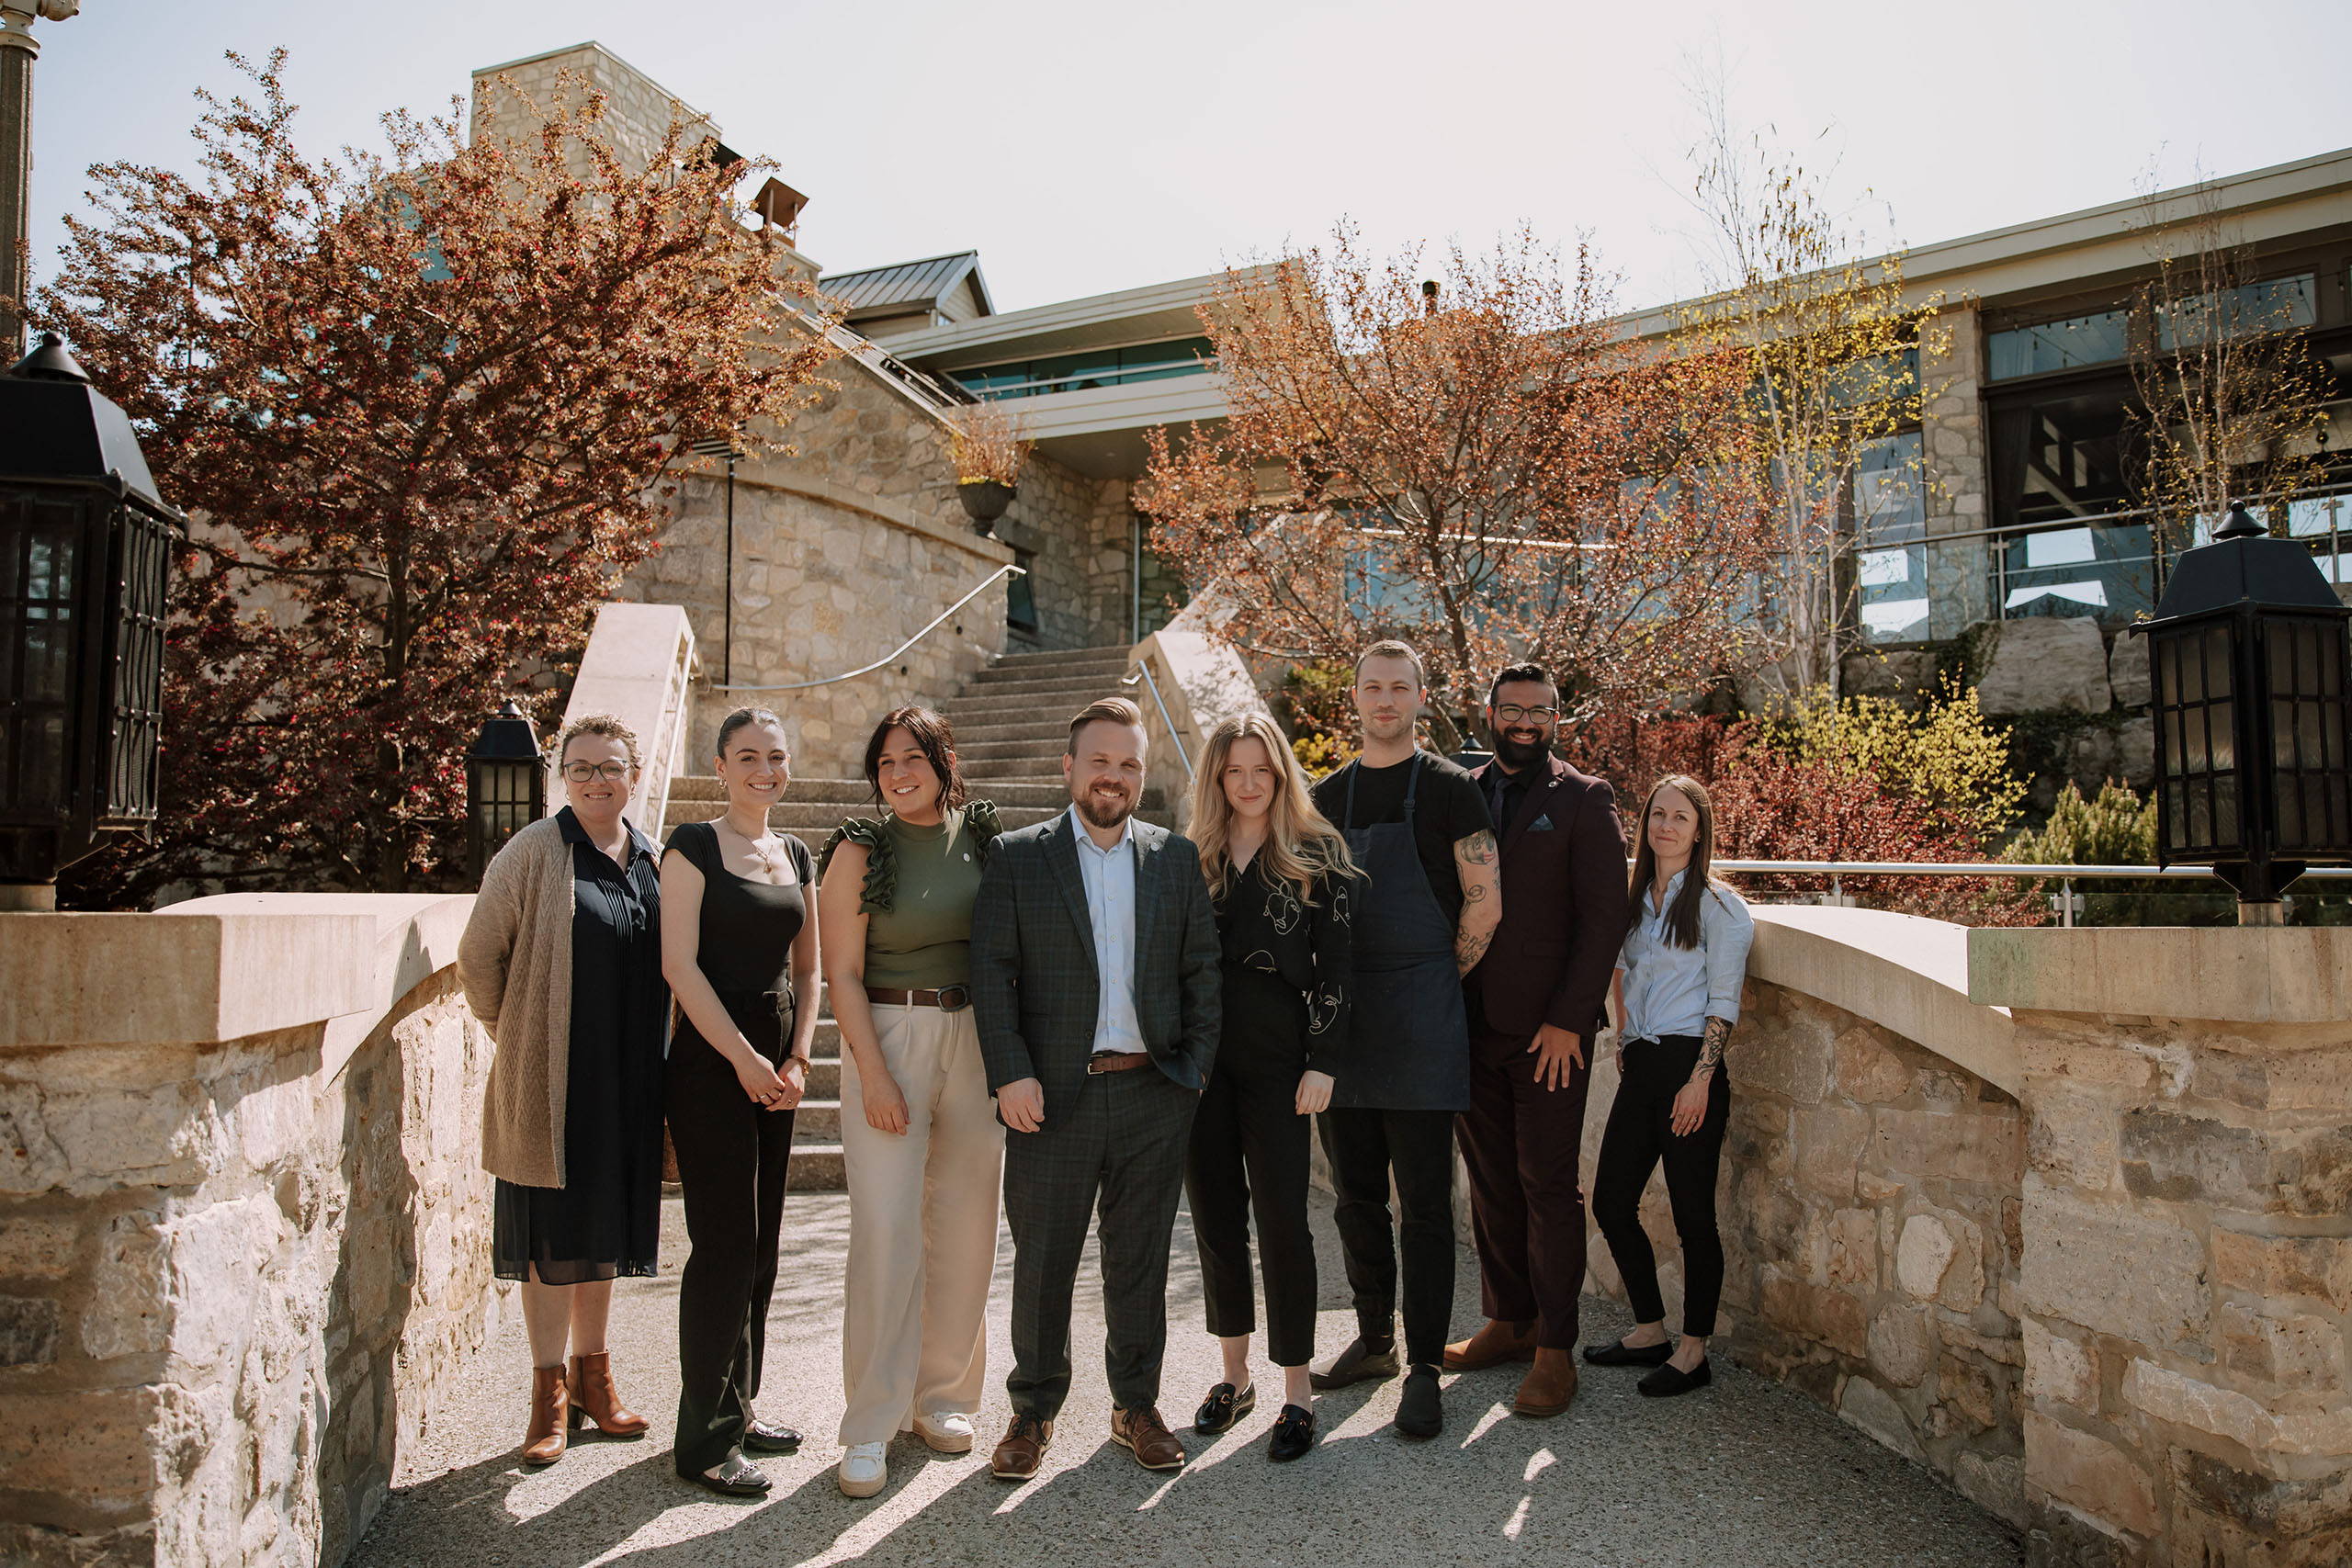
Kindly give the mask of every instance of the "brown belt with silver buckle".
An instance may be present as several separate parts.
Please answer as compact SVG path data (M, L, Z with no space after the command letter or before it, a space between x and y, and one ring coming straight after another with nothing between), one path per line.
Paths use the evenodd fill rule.
M956 1012L967 1008L970 1002L968 988L963 986L953 986L937 989L909 990L868 986L865 989L869 1001L891 1005L934 1007L944 1012Z
M1132 1070L1147 1065L1150 1059L1148 1053L1097 1052L1090 1056L1086 1070L1091 1076Z

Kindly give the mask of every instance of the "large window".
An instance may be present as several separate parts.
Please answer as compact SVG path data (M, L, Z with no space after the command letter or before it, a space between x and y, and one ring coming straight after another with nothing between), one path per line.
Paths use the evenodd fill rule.
M1865 635L1873 642L1921 641L1928 636L1929 602L1927 581L1924 494L1920 432L1911 430L1860 444L1853 480L1854 533L1857 546L1857 587L1860 622Z
M2000 380L2064 369L2123 361L2130 354L2129 310L2117 309L1990 333L1988 379Z
M1205 336L955 369L946 372L975 395L992 400L1128 384L1200 374L1212 367L1213 344Z
M1993 517L1999 535L1992 549L1996 603L2003 618L2024 615L2093 616L2120 625L2154 606L2156 587L2147 520L2137 512L2129 447L2132 395L2128 376L2110 375L2087 383L1994 400L1990 422Z

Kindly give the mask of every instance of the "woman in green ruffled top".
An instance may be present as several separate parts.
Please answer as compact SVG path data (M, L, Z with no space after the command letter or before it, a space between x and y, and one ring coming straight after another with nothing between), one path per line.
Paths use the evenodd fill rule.
M849 819L828 839L819 858L820 942L831 1005L842 1039L841 1116L851 1216L842 1341L845 1393L837 1485L849 1497L872 1496L886 1484L886 1445L896 1433L911 1429L937 1452L968 1453L985 1376L986 1305L994 1263L1003 1136L989 1094L967 992L972 908L999 819L990 802L967 801L947 720L926 707L899 707L882 717L866 748L864 773L886 808L884 817Z

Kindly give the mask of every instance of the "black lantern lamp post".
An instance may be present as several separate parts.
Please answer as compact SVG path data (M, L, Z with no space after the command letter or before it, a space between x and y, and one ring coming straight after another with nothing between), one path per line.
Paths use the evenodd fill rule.
M2301 543L2271 537L2238 504L2211 545L2185 553L2175 568L2154 617L2131 629L2148 637L2156 738L2159 864L2209 864L2239 892L2241 924L2279 924L2279 892L2311 864L2352 861L2352 761L2346 755L2347 731L2352 731L2352 655L2346 625L2352 617Z
M546 814L547 766L534 726L517 704L511 699L487 721L466 757L468 793L468 858L477 883L493 856L516 831Z
M53 908L57 874L119 833L143 836L156 816L164 622L172 547L186 519L160 498L124 410L97 393L53 333L0 378L0 908Z

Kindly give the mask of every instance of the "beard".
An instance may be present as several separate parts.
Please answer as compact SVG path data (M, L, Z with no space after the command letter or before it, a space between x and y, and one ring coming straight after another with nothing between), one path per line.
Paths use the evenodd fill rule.
M1122 793L1114 802L1105 800L1101 794L1091 788L1075 802L1081 818L1093 827L1107 830L1117 827L1132 814L1135 807L1135 796Z
M1496 756L1509 771L1517 772L1535 764L1550 754L1550 736L1543 735L1532 742L1517 741L1505 732L1496 735Z

